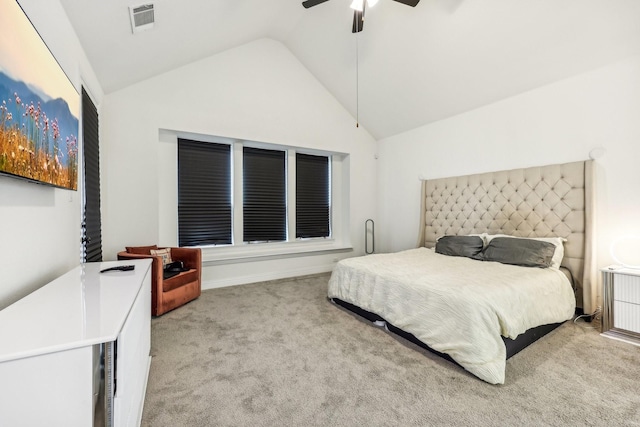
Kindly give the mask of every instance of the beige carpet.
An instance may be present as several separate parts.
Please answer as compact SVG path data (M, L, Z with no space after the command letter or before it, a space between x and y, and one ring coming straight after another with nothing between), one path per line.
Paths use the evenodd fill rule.
M152 321L152 363L144 409L142 426L176 426L640 426L640 348L602 337L587 324L569 322L507 361L506 384L499 386L489 385L460 368L352 315L326 300L327 274L296 279L276 281L204 291L199 299Z

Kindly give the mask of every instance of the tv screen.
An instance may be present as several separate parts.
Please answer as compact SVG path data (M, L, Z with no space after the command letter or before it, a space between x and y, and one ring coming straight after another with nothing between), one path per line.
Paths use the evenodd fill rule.
M15 0L2 0L0 4L0 173L58 187L77 190L78 170L78 137L80 101L79 94L57 62L19 5Z

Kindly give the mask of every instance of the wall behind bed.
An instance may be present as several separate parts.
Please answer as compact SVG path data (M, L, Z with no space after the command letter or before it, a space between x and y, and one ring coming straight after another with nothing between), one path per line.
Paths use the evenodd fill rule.
M640 234L640 169L636 159L640 158L640 72L640 55L567 79L437 122L379 141L379 219L376 224L376 250L382 253L415 247L417 241L420 205L420 176L426 179L585 160L594 147L605 147L606 154L596 160L597 226L595 240L597 247L597 266L602 267L613 262L609 254L609 245L615 238L627 233Z

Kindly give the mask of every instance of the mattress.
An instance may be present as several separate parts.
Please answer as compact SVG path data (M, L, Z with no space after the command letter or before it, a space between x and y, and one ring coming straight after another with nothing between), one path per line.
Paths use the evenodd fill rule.
M442 255L426 248L418 248L391 254L379 254L342 260L336 266L329 281L328 297L342 300L378 315L402 330L410 333L436 351L446 354L467 370L481 379L493 384L503 384L505 379L506 352L502 336L513 339L532 327L562 322L571 318L575 310L575 299L571 284L564 273L556 269L523 267Z

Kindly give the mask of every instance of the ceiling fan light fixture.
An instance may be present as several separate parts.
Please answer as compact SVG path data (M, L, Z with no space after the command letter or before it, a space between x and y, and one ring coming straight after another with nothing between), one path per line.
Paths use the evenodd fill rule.
M373 7L376 3L377 4L378 0L358 0L353 0L351 5L350 8L357 11L362 12L364 8L365 2L366 1L366 3L369 7Z
M350 8L357 11L362 12L364 8L364 1L366 0L353 0L351 6L350 4Z

